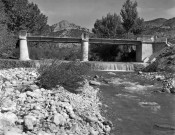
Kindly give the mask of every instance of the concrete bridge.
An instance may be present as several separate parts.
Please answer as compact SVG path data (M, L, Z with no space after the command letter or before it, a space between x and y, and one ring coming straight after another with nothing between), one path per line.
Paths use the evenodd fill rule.
M118 39L114 39L96 38L89 38L87 34L82 34L82 38L65 38L55 37L37 36L27 36L27 32L25 30L21 30L19 34L20 45L20 57L19 59L24 61L29 60L30 60L29 55L28 49L27 42L48 42L67 43L81 43L82 56L81 59L83 61L88 61L89 45L90 44L100 44L119 45L135 45L136 47L136 61L139 62L147 62L149 57L154 53L159 51L167 46L168 46L167 40L166 39L160 40L153 38L155 37L147 36L141 37L136 40Z

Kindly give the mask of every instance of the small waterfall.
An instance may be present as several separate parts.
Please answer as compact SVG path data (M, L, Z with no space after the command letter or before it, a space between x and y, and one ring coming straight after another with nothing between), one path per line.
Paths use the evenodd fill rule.
M133 72L134 70L134 63L117 62L89 62L91 65L92 70L101 71L123 71L128 72L126 71L130 72Z
M129 72L134 72L135 70L135 65L141 65L145 67L149 65L146 63L139 63L135 62L137 63L127 62L101 62L93 61L89 61L84 63L89 63L91 66L91 70L98 71L114 71ZM51 64L53 60L52 60L36 61L35 59L34 64L35 62L35 67L40 67L41 64L46 64L46 63L50 65ZM64 61L60 60L61 64L62 62L65 63L70 62L68 61Z

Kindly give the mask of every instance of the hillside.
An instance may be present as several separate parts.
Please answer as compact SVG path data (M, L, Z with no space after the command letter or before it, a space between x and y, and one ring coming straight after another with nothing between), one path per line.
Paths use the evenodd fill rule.
M175 28L175 17L173 18L172 18L168 20L163 23L162 27L165 26L166 28L166 26L170 28Z
M174 74L175 70L175 46L170 46L172 47L166 47L162 52L161 50L161 54L160 54L156 57L156 61L154 62L144 69L144 70L149 72L158 71L164 71L173 72Z
M151 28L155 27L159 27L163 25L163 23L167 21L167 19L163 18L158 18L153 20L147 21L144 22L145 27Z
M165 37L169 39L170 40L171 40L175 39L175 18L167 19L162 18L158 18L153 20L147 21L145 21L144 24L144 32L141 34L146 35L154 35L158 37Z

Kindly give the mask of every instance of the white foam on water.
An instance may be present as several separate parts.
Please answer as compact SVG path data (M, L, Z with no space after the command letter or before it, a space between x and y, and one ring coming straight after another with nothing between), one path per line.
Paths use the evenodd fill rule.
M156 111L160 110L161 107L158 103L154 102L141 102L137 103L140 104L138 105L144 108L148 108L152 110L154 112L158 112Z
M137 83L139 82L128 82L125 80L118 78L111 78L109 83L110 83L116 86L123 85L124 86L126 91L130 93L136 93L134 92L139 93L137 92L142 93L146 93L144 92L150 88L155 87L152 85L141 85Z
M127 98L129 98L132 99L130 98L135 99L138 97L136 96L135 96L127 94L117 94L114 96L119 97L124 98L122 97Z

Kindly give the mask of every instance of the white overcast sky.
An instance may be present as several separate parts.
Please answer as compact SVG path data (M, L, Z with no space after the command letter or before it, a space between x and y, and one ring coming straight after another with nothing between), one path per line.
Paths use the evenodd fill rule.
M95 23L96 19L100 19L108 13L114 13L120 14L120 11L125 0L28 0L35 3L36 3L40 9L42 13L43 13L48 16L48 24L52 25L53 24L57 23L62 20L68 20L68 21L84 27L90 28L91 29ZM149 20L157 18L164 18L168 19L174 17L175 17L175 0L135 0L138 2L138 6L139 16L145 19L145 20Z

